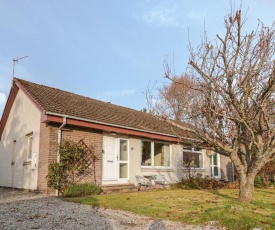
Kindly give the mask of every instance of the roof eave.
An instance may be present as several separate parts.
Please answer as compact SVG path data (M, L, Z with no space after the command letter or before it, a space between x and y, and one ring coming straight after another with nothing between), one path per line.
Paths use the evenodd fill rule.
M41 113L42 115L45 111L33 97L17 80L16 78L13 78L12 86L6 103L2 116L0 123L0 140L2 139L2 135L7 121L9 115L13 104L19 90L20 89L30 100Z
M41 122L52 122L63 123L63 117L67 117L67 124L83 127L91 128L104 131L110 132L114 132L147 138L156 139L165 141L176 142L182 142L182 138L175 135L173 135L140 129L124 126L92 120L63 114L53 113L55 112L46 111L38 102L28 90L24 88L16 78L14 78L12 87L1 119L0 126L0 140L5 126L13 104L19 89L23 92L41 113ZM189 138L183 138L186 139L191 139Z
M51 122L62 123L64 117L68 118L67 119L67 124L77 126L86 127L109 132L113 132L130 135L143 137L144 138L158 139L159 140L175 142L181 142L181 138L178 137L174 135L165 134L151 131L144 130L118 125L91 120L78 117L50 112L47 111L43 117L42 123L43 122Z

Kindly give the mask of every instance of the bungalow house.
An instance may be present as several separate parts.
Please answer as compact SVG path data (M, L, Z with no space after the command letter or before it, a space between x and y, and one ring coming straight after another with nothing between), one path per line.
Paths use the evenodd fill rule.
M96 158L94 166L94 174L88 180L93 181L99 185L136 184L135 175L144 175L163 174L168 183L173 183L182 179L184 171L183 158L187 151L195 154L194 166L197 172L204 176L209 175L219 179L232 180L230 171L232 169L230 160L217 154L210 154L203 150L186 147L178 137L177 133L186 138L192 138L191 134L171 127L168 123L153 115L146 113L81 96L54 88L14 78L11 90L0 122L0 186L20 188L41 191L47 193L53 192L47 185L47 177L49 164L57 160L57 149L62 140L67 139L77 142L82 139L88 147L92 147Z

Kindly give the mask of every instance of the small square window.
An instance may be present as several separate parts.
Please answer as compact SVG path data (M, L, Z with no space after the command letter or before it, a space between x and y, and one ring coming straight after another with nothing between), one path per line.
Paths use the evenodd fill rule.
M200 169L198 168L203 168L203 157L201 149L198 152L198 150L193 148L189 149L185 149L184 147L183 152L183 163L184 167L188 167L195 168Z

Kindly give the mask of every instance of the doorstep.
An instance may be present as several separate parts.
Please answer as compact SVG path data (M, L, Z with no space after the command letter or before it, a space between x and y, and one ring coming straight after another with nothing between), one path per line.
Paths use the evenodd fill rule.
M138 187L133 184L114 184L110 185L104 185L100 186L102 190L101 194L109 194L118 193L122 193L137 192L138 191Z

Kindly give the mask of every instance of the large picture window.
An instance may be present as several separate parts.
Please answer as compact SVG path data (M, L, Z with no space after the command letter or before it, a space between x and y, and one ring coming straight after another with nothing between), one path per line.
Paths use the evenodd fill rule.
M160 142L142 141L142 159L141 164L142 166L161 167L170 167L170 148L169 144L162 143Z
M151 142L146 141L142 141L142 160L141 165L146 166L152 166L151 153Z
M183 151L183 166L186 167L199 168L203 168L203 156L202 151L201 149L191 148L184 148Z

